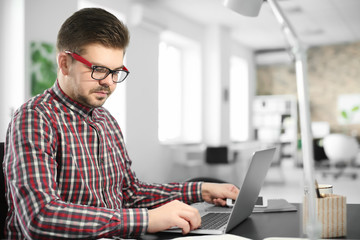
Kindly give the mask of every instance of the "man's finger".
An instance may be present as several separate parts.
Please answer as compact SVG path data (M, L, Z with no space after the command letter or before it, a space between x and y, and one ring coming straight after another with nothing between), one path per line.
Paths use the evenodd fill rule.
M201 224L201 218L199 212L194 208L190 209L186 209L180 212L180 217L187 221L189 223L191 231L192 230L197 229Z
M226 206L226 200L219 198L217 198L213 200L213 202L215 205Z
M190 231L190 225L188 221L180 217L179 217L176 222L176 227L180 228L181 230L182 228L182 233L185 234L189 233Z

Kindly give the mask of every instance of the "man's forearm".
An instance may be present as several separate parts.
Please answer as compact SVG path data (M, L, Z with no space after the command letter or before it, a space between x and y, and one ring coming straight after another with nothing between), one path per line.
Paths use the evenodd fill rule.
M52 238L59 239L64 238L73 239L77 239L118 236L126 238L138 236L145 232L148 224L148 216L147 209L116 209L118 210L72 204L54 200L37 209L37 214L29 214L28 209L20 208L16 210L17 212L15 215L19 217L23 233L33 239L47 239ZM36 211L30 211L33 213Z

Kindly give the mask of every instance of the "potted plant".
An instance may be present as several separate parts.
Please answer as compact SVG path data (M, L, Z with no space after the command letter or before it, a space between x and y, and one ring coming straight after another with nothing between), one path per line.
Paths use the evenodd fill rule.
M348 127L352 122L353 118L356 113L360 108L358 104L349 110L341 110L341 117L345 120L344 129L343 133L334 133L330 134L324 138L323 143L325 153L331 162L336 164L340 162L347 163L355 159L359 151L359 145L355 137L356 133L352 133Z
M341 116L344 120L345 122L344 126L347 126L352 123L354 117L357 112L359 111L360 107L359 105L355 105L355 106L351 108L351 109L347 111L348 110L342 110L341 112ZM350 129L346 129L344 130L345 134L349 134L354 136L357 134L352 132L348 130Z

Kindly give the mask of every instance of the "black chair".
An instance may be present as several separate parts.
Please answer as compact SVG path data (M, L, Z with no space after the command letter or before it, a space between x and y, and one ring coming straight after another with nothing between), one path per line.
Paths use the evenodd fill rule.
M5 194L5 184L3 171L2 164L1 164L0 179L0 239L4 239L4 233L5 221L7 214L8 209ZM1 163L2 163L3 162L4 154L4 144L2 141L0 144L0 155Z
M230 152L227 146L207 146L205 150L205 161L206 165L205 168L207 172L195 177L185 180L188 182L192 182L199 181L217 183L232 183L233 180L226 181L216 177L218 176L222 178L221 174L219 174L219 168L230 168L231 174L236 176L236 168L232 165L236 162L238 153L234 150L233 154L229 154Z
M207 164L227 164L235 162L237 157L237 152L235 151L233 156L231 157L233 158L229 158L229 150L227 146L208 146L206 149L205 156L205 160Z
M193 177L195 178L191 178L185 181L188 182L200 182L198 181L204 182L219 183L227 183L227 182L220 179L209 177Z

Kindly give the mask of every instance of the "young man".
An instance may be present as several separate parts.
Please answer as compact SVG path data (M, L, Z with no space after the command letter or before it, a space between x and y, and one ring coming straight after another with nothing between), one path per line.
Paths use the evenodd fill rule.
M131 162L126 149L121 131L115 119L102 106L115 89L117 84L125 80L129 72L123 64L123 57L129 41L128 30L116 17L102 9L90 8L78 11L64 22L58 34L57 47L58 76L54 86L43 93L31 99L17 110L9 126L6 141L6 152L3 165L7 186L7 199L9 206L5 233L9 239L90 238L113 237L136 237L146 232L151 233L178 226L186 233L200 226L201 220L198 211L186 204L199 201L206 201L225 206L225 198L236 198L239 189L230 184L194 183L148 184L137 179L131 168Z

